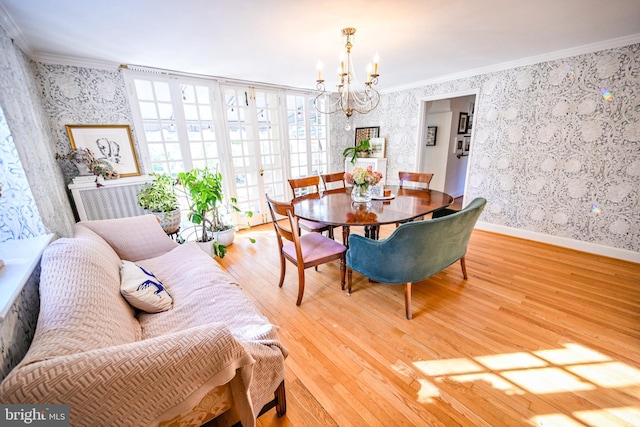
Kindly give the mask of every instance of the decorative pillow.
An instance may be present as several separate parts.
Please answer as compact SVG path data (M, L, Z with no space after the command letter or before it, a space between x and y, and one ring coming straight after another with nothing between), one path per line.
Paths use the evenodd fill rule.
M130 261L123 260L121 270L121 282L120 291L123 296L132 306L149 313L156 313L168 310L172 308L173 300L169 293L167 292L162 283L155 275L142 267Z

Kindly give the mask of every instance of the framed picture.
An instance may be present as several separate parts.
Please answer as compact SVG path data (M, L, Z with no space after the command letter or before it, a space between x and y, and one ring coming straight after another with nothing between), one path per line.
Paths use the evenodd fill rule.
M460 136L458 136L454 138L454 146L453 153L456 154L461 154L463 153L464 145L464 137Z
M464 112L460 112L459 119L458 130L457 134L462 134L467 133L468 119L468 113Z
M370 140L371 153L370 157L377 158L386 158L386 138L382 137L372 138Z
M361 140L365 139L378 138L379 136L379 126L377 127L372 127L356 128L355 133L355 138L354 145L358 145Z
M429 126L427 127L426 140L426 146L435 146L436 144L437 127L435 126Z
M470 147L470 143L471 137L469 136L464 136L463 141L463 150L462 154L465 156L469 155Z
M131 131L130 125L65 125L67 131L72 149L89 149L94 155L97 160L105 160L119 173L121 177L134 176L139 176L141 173Z

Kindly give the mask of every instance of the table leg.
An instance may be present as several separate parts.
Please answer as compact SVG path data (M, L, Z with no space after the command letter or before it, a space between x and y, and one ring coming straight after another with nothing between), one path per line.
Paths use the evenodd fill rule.
M365 237L369 238L373 240L378 240L379 236L379 226L375 225L368 225L364 227L365 235Z
M350 232L350 226L346 226L346 225L342 227L342 231L343 243L348 249L348 239Z

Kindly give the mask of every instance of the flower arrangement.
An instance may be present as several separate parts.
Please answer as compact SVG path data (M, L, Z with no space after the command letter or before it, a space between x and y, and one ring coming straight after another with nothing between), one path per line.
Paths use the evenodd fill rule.
M96 159L93 153L87 148L83 149L71 149L65 155L56 154L56 160L66 160L70 161L78 167L81 166L87 170L89 174L95 175L96 177L101 176L105 179L118 179L119 174L109 163L102 159ZM78 168L78 169L81 175L84 173Z
M346 183L350 185L359 186L363 187L366 189L370 186L378 184L381 180L383 176L380 172L373 171L372 166L368 166L366 169L359 167L354 167L353 172L346 172L344 176Z

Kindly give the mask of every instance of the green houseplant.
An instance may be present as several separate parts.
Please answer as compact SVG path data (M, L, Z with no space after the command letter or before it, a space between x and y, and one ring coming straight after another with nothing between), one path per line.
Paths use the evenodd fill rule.
M350 158L350 163L355 164L357 157L364 157L371 153L370 139L363 139L356 145L349 147L345 148L343 152L343 156L346 160L346 158Z
M178 231L180 223L180 211L177 197L175 191L175 180L170 176L166 174L155 174L149 174L155 179L151 182L144 184L137 194L138 204L140 207L152 213L157 216L164 231L168 234L172 234Z
M179 173L178 178L189 200L190 206L189 220L196 226L196 241L202 243L212 242L213 253L222 259L226 253L226 247L232 243L236 228L229 218L229 213L240 212L235 197L225 201L222 183L222 175L217 169L213 171L208 168L202 168ZM252 212L245 212L248 217L252 217Z

